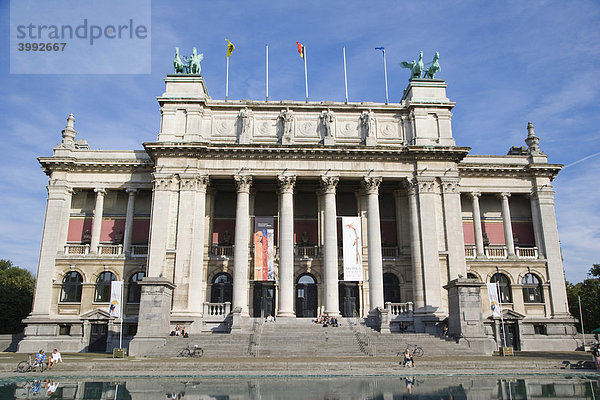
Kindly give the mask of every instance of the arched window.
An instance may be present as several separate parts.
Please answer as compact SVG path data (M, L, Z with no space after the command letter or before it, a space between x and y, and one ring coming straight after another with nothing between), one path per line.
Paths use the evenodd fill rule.
M316 284L316 282L313 276L309 274L305 274L299 277L297 283L300 284L305 284L307 285L312 284Z
M111 282L117 279L116 278L115 275L111 272L106 271L101 273L98 277L96 281L95 293L94 302L109 302L111 293Z
M82 285L83 279L79 273L75 271L71 271L65 275L62 283L61 294L60 298L62 302L81 302Z
M214 277L211 289L211 302L216 303L232 302L233 284L233 280L231 275L227 273L220 273Z
M393 303L397 303L401 302L400 290L399 281L397 277L392 273L383 273L384 297L384 303L390 302Z
M139 303L141 295L141 286L137 283L145 277L145 273L140 271L134 274L129 278L128 287L128 292L127 303Z
M512 299L510 282L507 276L501 273L497 273L493 275L490 281L492 283L499 283L500 299L501 303L512 303Z
M531 273L527 273L522 279L523 291L523 298L525 303L543 303L543 293L541 283L539 278L535 275Z

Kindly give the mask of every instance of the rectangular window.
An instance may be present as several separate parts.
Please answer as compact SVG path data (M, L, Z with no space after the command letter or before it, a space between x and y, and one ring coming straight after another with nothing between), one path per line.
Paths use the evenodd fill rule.
M70 335L71 325L70 325L63 324L59 326L59 335Z
M547 325L541 324L534 324L534 333L537 335L547 335L546 326Z

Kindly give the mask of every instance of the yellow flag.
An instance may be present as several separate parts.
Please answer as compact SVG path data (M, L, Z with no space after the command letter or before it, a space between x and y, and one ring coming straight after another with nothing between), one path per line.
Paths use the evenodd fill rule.
M230 57L234 50L235 50L235 46L227 39L225 40L228 42L227 49L227 57Z

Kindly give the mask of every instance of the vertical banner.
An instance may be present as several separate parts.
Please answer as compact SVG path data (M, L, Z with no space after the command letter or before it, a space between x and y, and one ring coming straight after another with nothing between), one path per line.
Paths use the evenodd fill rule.
M253 238L254 250L254 280L264 281L269 280L275 280L274 271L274 258L275 254L274 247L274 217L255 217L255 225Z
M344 281L363 281L362 260L361 217L342 217L343 249Z
M502 316L501 312L501 308L498 295L498 288L497 283L486 283L487 287L490 304L490 307L494 317L500 317Z
M111 293L109 313L111 317L112 316L117 318L121 318L121 313L123 281L111 281Z

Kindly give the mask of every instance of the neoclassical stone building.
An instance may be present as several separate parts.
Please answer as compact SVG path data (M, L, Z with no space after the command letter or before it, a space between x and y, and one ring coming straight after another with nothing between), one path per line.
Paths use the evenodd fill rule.
M253 319L272 314L280 319L313 318L319 314L363 317L380 332L440 332L447 323L452 335L501 342L500 320L492 317L485 283L499 282L507 343L519 349L574 349L574 322L568 311L551 182L562 166L549 164L530 123L527 127L526 147L513 147L507 156L469 155L469 148L455 145L451 123L453 103L447 97L444 80L412 80L399 104L271 101L224 101L211 99L201 75L167 75L165 93L158 98L162 117L157 141L146 142L142 151L91 150L84 140L77 140L72 114L52 157L38 158L50 180L34 304L20 348L21 352L57 346L66 351L109 350L116 345L119 322L108 315L111 280L125 281L124 332L132 353L142 354L148 347L161 342L179 324L191 333L244 330ZM342 217L360 217L361 279L344 279ZM261 273L262 259L269 260L269 275ZM265 218L269 221L264 230L256 229ZM262 240L270 246L263 254Z

